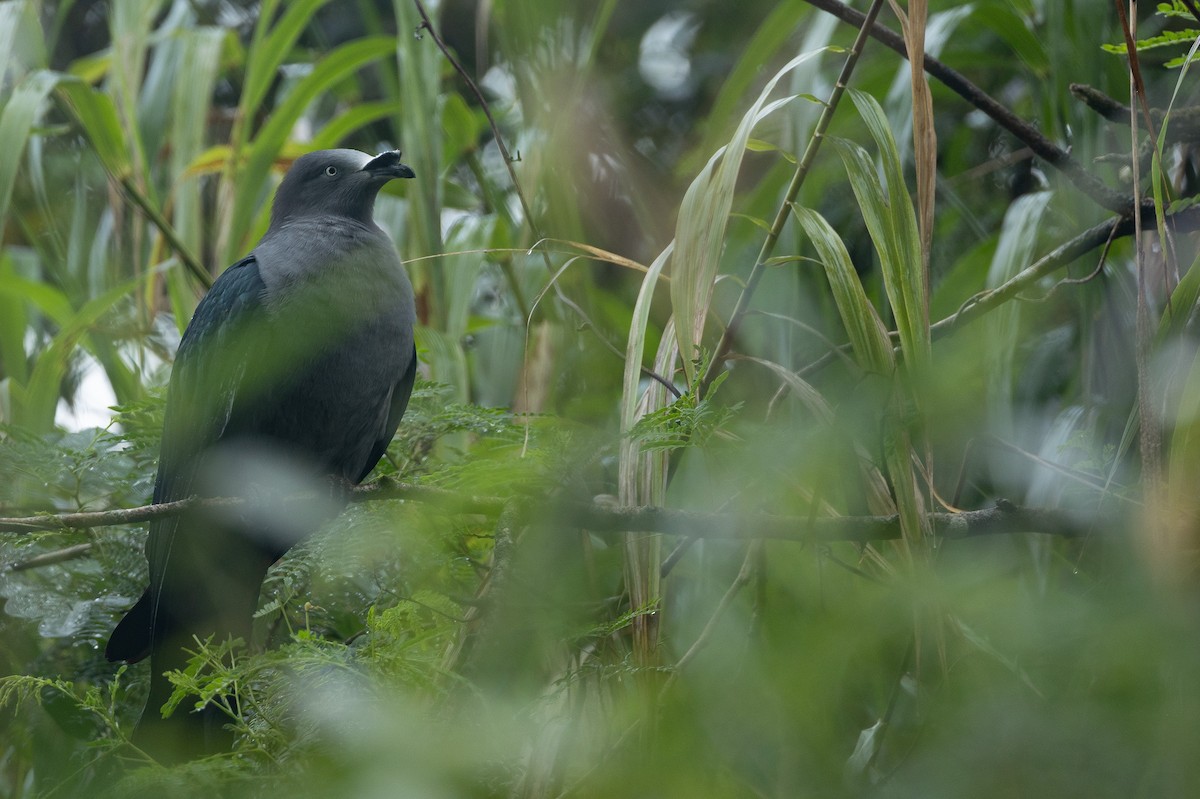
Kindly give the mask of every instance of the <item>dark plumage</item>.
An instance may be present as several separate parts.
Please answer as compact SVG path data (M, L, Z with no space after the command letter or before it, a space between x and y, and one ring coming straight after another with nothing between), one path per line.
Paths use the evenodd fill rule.
M299 509L278 501L279 481L359 483L381 458L406 408L416 371L413 292L391 241L372 220L377 191L390 179L414 177L395 151L372 157L354 150L329 150L307 154L296 161L278 188L267 234L248 256L225 271L200 303L180 345L170 382L154 502L166 502L194 495L241 495L249 502L226 512L197 512L153 522L146 547L151 585L115 629L105 650L109 660L132 662L151 656L151 692L135 740L163 758L186 756L227 744L212 710L196 715L183 706L166 722L158 711L173 690L162 672L183 667L194 638L248 637L261 583L270 564L332 514L327 504Z

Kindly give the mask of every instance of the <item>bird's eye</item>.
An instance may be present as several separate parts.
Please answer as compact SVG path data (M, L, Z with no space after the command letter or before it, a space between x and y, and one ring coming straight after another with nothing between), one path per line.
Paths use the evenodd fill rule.
M336 167L331 165L326 167L325 174L331 177L337 175L338 171Z

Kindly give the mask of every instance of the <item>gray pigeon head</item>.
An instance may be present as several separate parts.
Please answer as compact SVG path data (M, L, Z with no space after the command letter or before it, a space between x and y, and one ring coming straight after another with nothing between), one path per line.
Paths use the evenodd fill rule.
M340 216L371 224L375 198L384 184L393 179L414 177L413 170L401 163L399 151L387 151L375 157L353 149L333 149L305 154L295 161L278 188L272 208L271 227L308 216Z

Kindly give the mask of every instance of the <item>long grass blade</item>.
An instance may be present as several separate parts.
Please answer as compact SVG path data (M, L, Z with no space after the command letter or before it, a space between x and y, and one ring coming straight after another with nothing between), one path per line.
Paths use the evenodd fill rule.
M930 342L928 311L928 278L922 254L916 215L907 189L896 145L883 110L874 97L851 89L850 96L873 138L883 164L884 186L865 151L855 145L838 141L838 146L850 178L851 185L879 257L885 287L895 318L903 352L910 367L920 374L928 361Z
M243 120L253 115L262 105L279 69L313 16L329 0L296 0L285 5L283 14L276 22L273 18L275 10L280 4L280 0L267 0L259 10L258 21L251 45L248 51L243 92L239 105L239 115ZM238 143L235 139L235 150Z
M884 374L891 374L895 365L893 350L885 326L867 296L842 239L818 212L804 208L795 208L794 212L805 233L816 248L830 284L835 302L858 362L864 370Z
M675 253L672 259L671 297L679 346L689 384L697 379L694 361L698 358L713 287L719 265L725 231L732 205L738 173L753 129L760 121L784 106L789 100L768 101L779 81L799 66L819 56L824 49L798 55L774 75L744 115L728 145L717 151L690 185L681 204L675 238Z
M123 282L86 302L56 334L48 348L40 354L30 376L25 402L12 408L14 421L34 431L45 432L52 428L62 382L68 368L72 352L102 317L111 311L114 305L139 287L154 271L149 270L138 277Z
M6 223L14 185L19 168L29 137L46 99L62 78L61 74L50 71L40 70L29 74L16 86L0 114L0 233Z
M14 385L20 389L29 381L29 365L25 345L29 324L29 315L26 309L27 298L15 269L10 253L0 249L0 368L6 379L0 382L0 390L7 388L11 394ZM4 418L4 406L0 400L0 419Z
M932 98L924 68L928 6L927 0L910 0L907 15L899 11L907 47L911 81L914 156L917 181L917 211L923 267L927 272L933 232L937 163L937 142L933 115Z
M63 77L58 84L58 92L64 99L75 118L83 129L105 169L118 181L131 175L132 167L121 120L113 100L107 93L94 89L79 79Z

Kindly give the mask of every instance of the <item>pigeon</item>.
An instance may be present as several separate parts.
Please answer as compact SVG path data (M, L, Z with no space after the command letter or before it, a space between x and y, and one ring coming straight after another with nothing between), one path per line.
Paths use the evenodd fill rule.
M116 626L104 650L108 660L132 663L150 657L151 679L147 704L132 740L161 761L181 760L227 748L233 743L220 701L194 713L184 705L165 719L160 711L175 689L163 672L184 669L198 642L249 639L261 585L270 564L341 509L348 487L363 481L384 454L408 405L416 374L414 293L391 238L372 219L377 192L391 179L415 177L395 150L372 156L355 150L339 149L307 153L294 162L277 189L266 234L249 254L223 272L200 303L182 338L168 388L161 452L153 496L156 505L191 497L233 497L242 501L216 507L203 503L180 515L153 520L148 538L149 588ZM321 502L284 501L284 494L315 486L332 487Z

